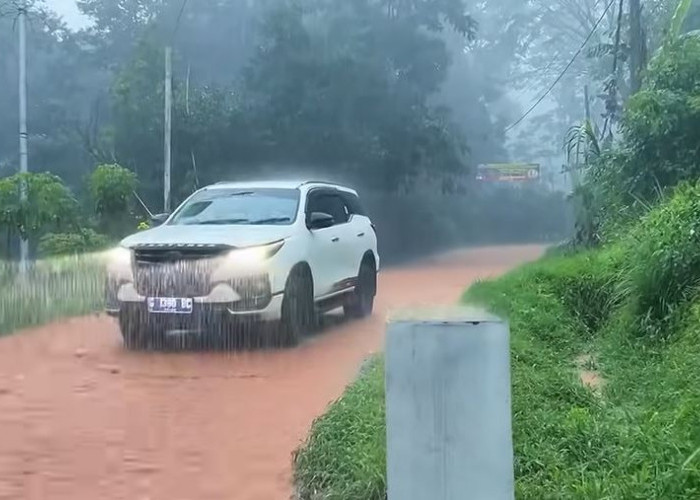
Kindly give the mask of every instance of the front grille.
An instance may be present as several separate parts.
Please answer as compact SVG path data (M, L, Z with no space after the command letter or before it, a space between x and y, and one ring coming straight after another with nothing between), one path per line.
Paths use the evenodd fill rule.
M202 297L208 295L211 291L212 286L210 278L215 259L229 251L230 247L211 246L201 247L141 247L134 250L134 264L135 287L140 295L151 297Z

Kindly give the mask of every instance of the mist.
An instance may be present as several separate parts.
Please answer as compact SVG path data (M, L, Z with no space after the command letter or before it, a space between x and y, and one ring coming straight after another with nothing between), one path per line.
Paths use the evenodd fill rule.
M510 242L557 241L567 238L572 226L567 207L568 176L562 172L563 148L558 125L581 113L554 94L516 130L509 129L547 81L530 71L544 51L544 40L531 39L538 3L453 1L427 8L417 0L400 7L389 1L231 0L204 3L173 0L126 2L120 7L108 0L58 1L29 2L28 69L30 171L56 174L89 214L91 201L86 179L98 164L118 164L137 174L137 193L155 213L163 204L164 48L173 46L172 194L175 205L206 184L227 180L312 179L347 184L357 189L380 229L386 262L397 262L457 246ZM0 13L0 83L5 91L0 96L0 177L17 172L17 44L12 5L6 2ZM534 182L489 184L475 181L479 163L535 162L541 164L542 178ZM16 255L9 229L1 251L8 256ZM145 216L135 203L134 219Z

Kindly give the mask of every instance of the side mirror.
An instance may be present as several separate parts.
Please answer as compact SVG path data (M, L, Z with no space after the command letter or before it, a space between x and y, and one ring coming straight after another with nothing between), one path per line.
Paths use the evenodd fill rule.
M314 212L309 214L307 218L307 226L310 230L314 230L327 228L333 226L335 222L334 217L326 213L318 212Z
M157 214L153 215L151 219L154 225L161 225L169 218L170 214L168 213L160 213L162 214Z

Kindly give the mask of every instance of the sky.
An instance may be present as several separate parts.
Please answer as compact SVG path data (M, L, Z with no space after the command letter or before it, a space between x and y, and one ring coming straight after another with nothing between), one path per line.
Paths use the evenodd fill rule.
M75 0L45 0L46 5L61 16L62 16L65 22L72 28L80 28L85 26L88 21L79 11Z

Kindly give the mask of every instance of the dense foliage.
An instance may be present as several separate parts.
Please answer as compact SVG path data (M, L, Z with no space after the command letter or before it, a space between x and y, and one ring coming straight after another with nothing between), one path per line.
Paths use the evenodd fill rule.
M75 232L54 234L50 233L45 235L40 239L38 247L38 252L40 256L46 258L50 257L74 255L102 250L108 247L110 243L107 237L96 232L95 230L87 228Z
M698 145L700 141L700 111L697 79L700 72L700 38L695 33L668 40L651 61L641 91L631 97L625 108L621 123L622 138L614 142L605 142L588 123L574 130L567 144L569 151L569 162L577 173L579 182L575 191L581 206L577 213L577 245L590 246L615 238L621 228L627 227L662 199L681 182L700 178L697 156Z
M697 84L700 73L700 37L688 36L672 43L652 61L644 89L631 98L623 120L624 139L621 147L624 157L618 155L619 161L613 161L604 167L613 170L612 189L618 190L623 196L623 202L630 203L635 197L650 201L661 190L674 186L683 180L699 178L700 174L696 149L700 143L700 91Z

